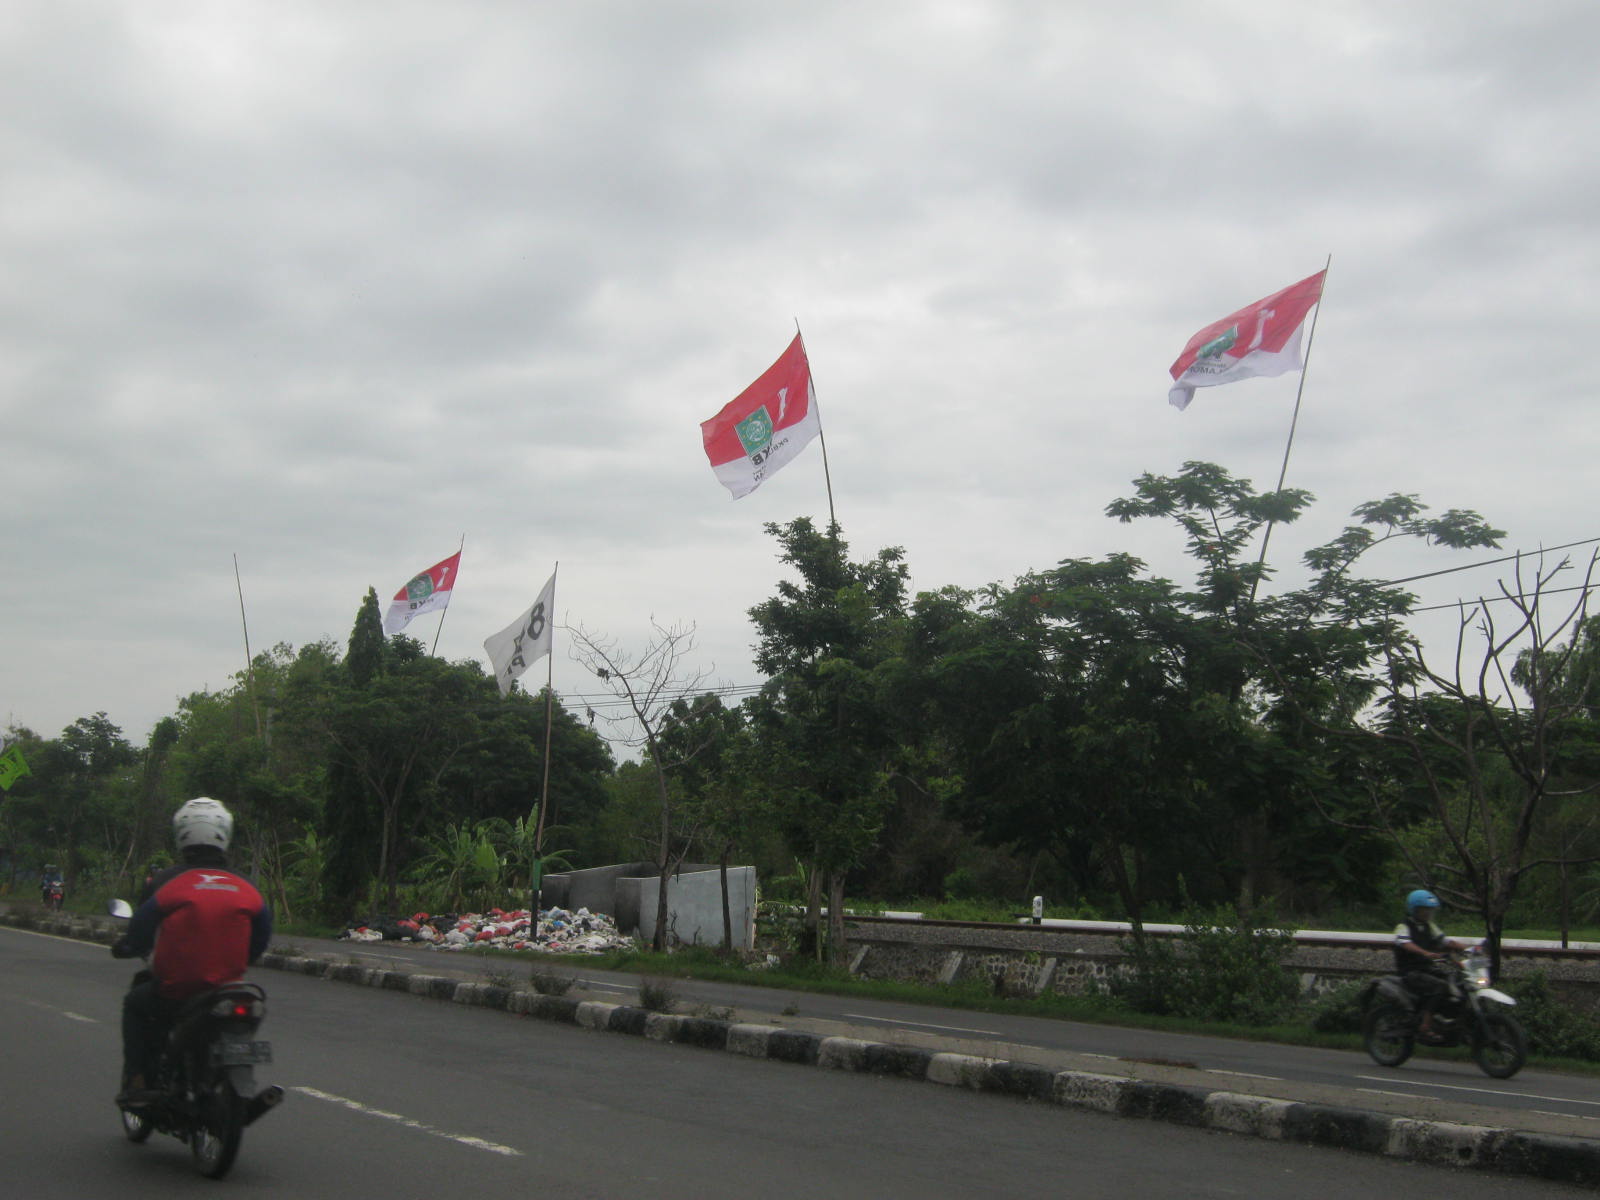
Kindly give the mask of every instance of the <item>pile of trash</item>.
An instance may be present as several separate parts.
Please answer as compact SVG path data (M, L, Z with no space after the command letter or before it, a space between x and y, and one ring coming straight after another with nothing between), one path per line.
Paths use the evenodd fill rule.
M495 907L484 913L433 915L421 912L407 918L371 917L355 924L341 936L346 939L367 942L385 940L408 941L441 950L458 951L470 948L533 950L549 953L597 954L616 949L634 949L634 939L620 934L612 917L581 908L574 912L555 907L540 912L536 927L528 910L506 911Z

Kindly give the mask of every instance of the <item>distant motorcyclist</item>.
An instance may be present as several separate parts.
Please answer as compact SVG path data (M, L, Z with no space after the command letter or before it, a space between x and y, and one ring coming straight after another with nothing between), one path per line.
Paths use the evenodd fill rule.
M1417 1035L1424 1043L1437 1040L1432 1026L1434 1010L1450 991L1449 976L1438 968L1453 950L1466 950L1469 944L1446 936L1432 918L1442 905L1433 893L1423 888L1411 891L1406 898L1406 918L1395 930L1394 953L1397 969L1409 991L1418 999L1420 1020Z
M59 867L52 863L48 863L42 869L40 879L41 902L47 906L51 904L53 890L59 889L64 893L64 880Z
M186 802L175 814L172 824L181 862L153 876L122 938L112 948L113 957L125 958L151 954L150 972L141 972L124 998L122 1020L124 1057L123 1088L116 1100L123 1107L134 1107L154 1101L153 1072L165 1029L186 999L239 979L268 946L272 929L271 911L251 881L229 869L226 856L234 821L224 805L203 796Z

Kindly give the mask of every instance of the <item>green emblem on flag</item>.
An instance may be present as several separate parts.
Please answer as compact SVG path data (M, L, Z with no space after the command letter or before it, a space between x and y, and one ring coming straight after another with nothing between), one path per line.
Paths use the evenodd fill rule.
M1239 333L1238 325L1234 325L1229 329L1201 347L1197 354L1197 358L1212 358L1217 357L1235 345L1238 339Z
M431 574L424 573L409 581L406 585L406 593L408 601L415 602L425 599L433 593L434 586Z
M734 427L746 454L753 454L767 446L773 438L774 426L765 406L761 406Z
M31 773L22 755L20 746L14 745L0 755L0 790L9 790L17 779Z

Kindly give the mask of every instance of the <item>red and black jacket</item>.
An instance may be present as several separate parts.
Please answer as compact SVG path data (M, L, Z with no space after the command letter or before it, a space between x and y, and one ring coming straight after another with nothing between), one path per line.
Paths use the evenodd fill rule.
M242 978L247 966L268 949L272 930L272 913L257 889L248 879L221 865L185 865L161 873L153 879L149 892L134 914L121 945L131 956L152 953L151 966L162 996L181 1000Z

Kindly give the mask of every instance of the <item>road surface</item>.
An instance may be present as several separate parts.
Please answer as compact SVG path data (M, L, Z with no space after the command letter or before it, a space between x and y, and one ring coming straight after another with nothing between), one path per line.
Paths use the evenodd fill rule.
M258 973L270 996L267 1025L277 1059L261 1076L288 1089L286 1103L247 1132L238 1164L225 1183L211 1186L192 1172L185 1147L159 1134L140 1147L124 1142L110 1097L117 1077L119 999L131 971L99 946L0 927L0 1016L7 1026L5 1087L0 1090L0 1151L8 1195L168 1199L191 1188L221 1186L230 1196L427 1198L465 1195L686 1198L920 1198L1068 1193L1076 1197L1362 1197L1416 1194L1446 1186L1458 1200L1574 1196L1588 1191L1539 1181L1420 1166L1376 1157L1029 1104L924 1084L747 1059L277 972Z

